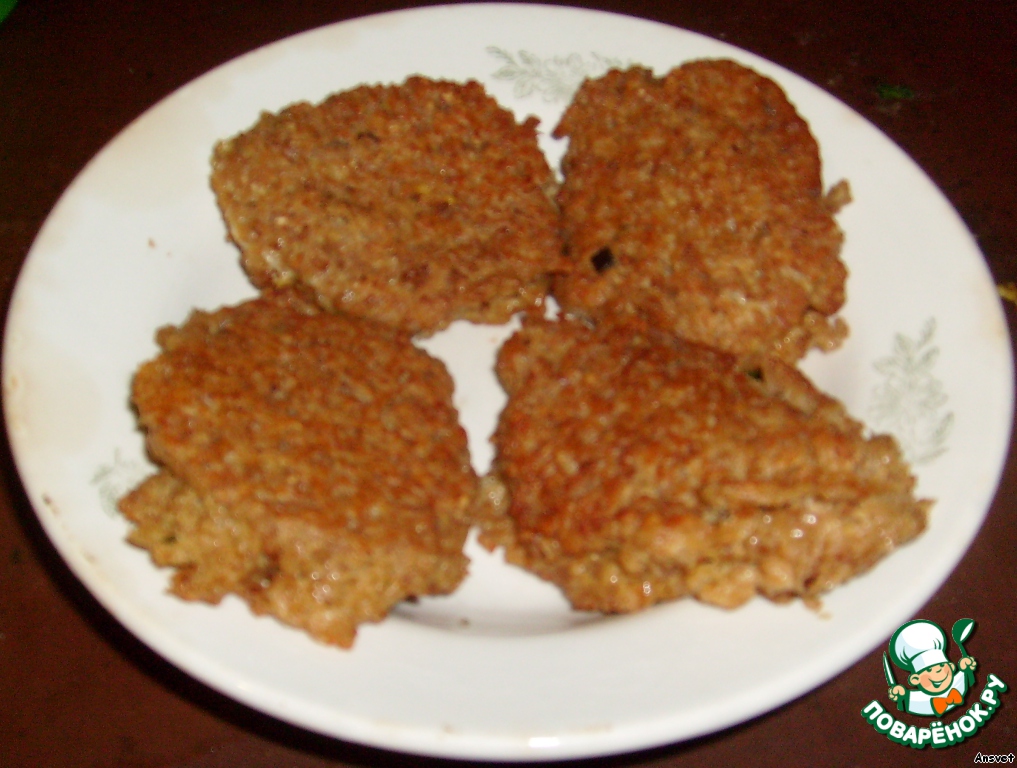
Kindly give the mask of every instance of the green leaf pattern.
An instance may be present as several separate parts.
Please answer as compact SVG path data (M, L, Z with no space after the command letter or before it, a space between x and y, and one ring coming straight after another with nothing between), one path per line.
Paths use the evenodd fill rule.
M603 75L610 69L627 66L622 60L593 53L588 56L575 53L565 56L555 56L543 58L529 51L521 50L515 55L499 47L489 46L487 51L501 62L501 67L492 74L495 79L514 81L514 97L525 98L538 94L547 102L567 102L585 78Z
M117 515L118 511L117 506L119 499L136 486L152 471L144 463L127 460L122 457L120 450L116 448L112 463L101 465L92 476L92 484L98 491L104 511L111 516Z
M939 356L939 348L933 344L936 327L935 318L929 318L915 340L899 333L895 337L891 355L875 361L874 366L884 379L873 391L868 421L873 430L891 433L898 441L906 459L913 464L926 464L947 451L947 442L954 420L953 412L942 412L948 400L941 383L935 376L933 370Z

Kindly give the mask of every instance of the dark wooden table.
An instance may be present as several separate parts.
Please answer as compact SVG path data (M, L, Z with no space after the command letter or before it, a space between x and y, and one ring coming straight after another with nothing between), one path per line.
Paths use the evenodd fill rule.
M0 457L0 766L278 766L399 765L433 762L336 741L292 727L225 699L156 656L119 626L75 580L51 547L33 516L3 441ZM908 151L946 193L976 237L998 283L1017 280L1017 14L1010 0L851 0L835 3L812 0L689 0L673 3L619 0L588 4L706 33L768 58L810 79L862 113ZM269 2L265 0L23 0L0 26L0 298L4 313L25 254L56 199L93 154L147 107L197 75L244 52L299 31L405 5L384 0ZM977 754L1009 754L1017 750L1017 699L1011 697L979 736L951 749L915 751L893 744L862 722L859 708L884 692L879 647L819 690L764 716L704 739L636 754L593 761L607 765L959 765L972 763ZM1017 464L1011 458L984 528L955 572L918 616L949 626L960 615L976 618L978 659L1009 683L1017 684L1017 621L1014 547L1017 542ZM1017 315L1006 307L1012 333Z

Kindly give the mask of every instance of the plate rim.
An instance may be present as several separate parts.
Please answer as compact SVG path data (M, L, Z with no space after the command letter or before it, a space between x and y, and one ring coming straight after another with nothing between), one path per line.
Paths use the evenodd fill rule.
M194 649L163 636L154 636L139 613L109 597L101 587L96 587L90 564L83 553L73 548L60 529L58 517L44 498L25 479L21 440L10 428L8 397L3 402L8 439L15 464L36 515L50 541L73 572L105 610L163 658L210 687L253 708L305 728L310 727L325 734L381 748L442 757L512 760L556 760L622 753L671 743L674 724L669 717L627 728L629 739L619 738L617 731L611 736L563 736L556 745L521 746L516 739L439 734L437 740L432 728L400 726L399 735L391 733L379 738L377 731L357 718L341 713L348 729L340 734L324 723L309 725L306 719L287 717L285 712L266 709L264 701L257 693L223 681L223 674L208 671L210 661ZM471 3L402 9L348 19L290 35L226 61L171 92L136 117L91 158L65 190L40 229L37 242L66 199L71 198L78 183L130 127L162 107L183 90L269 48L290 44L300 37L339 25L353 25L382 18L425 16L437 12L467 13L476 8L499 9L615 17L697 37L743 55L743 60L762 61L802 81L853 111L819 86L776 63L722 41L653 20L613 12L567 6L533 5L522 3ZM1006 461L1011 426L1007 426L992 485L993 490L979 520L950 567L929 593L913 597L915 611L946 581L978 533L995 495ZM804 681L782 700L760 709L744 704L745 715L722 726L684 735L678 741L721 730L773 709L820 686L861 657L857 655L817 681ZM22 278L37 246L33 242L14 287L5 324L3 362L5 388L10 363L8 339L20 320L16 305L24 283ZM1013 424L1013 342L1008 340L1006 366L1009 371L1009 410L1006 424ZM925 175L910 156L871 122L859 114L860 118ZM956 212L945 195L926 175L928 186L941 196L950 210ZM973 237L970 242L988 274L988 267ZM958 222L965 233L968 229L958 215ZM868 639L855 643L869 646Z

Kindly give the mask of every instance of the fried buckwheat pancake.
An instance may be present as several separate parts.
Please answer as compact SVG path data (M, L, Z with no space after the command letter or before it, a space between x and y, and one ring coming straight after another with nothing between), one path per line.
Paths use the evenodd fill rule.
M614 70L581 86L553 134L570 140L562 164L564 179L558 197L571 269L554 283L553 292L565 310L597 320L638 316L678 336L740 354L774 354L791 363L813 346L831 350L847 333L842 321L830 319L843 304L846 270L839 257L843 236L832 215L850 197L844 182L823 194L818 146L807 125L776 83L732 61L705 60L688 63L658 78L645 68Z
M381 620L395 603L411 596L452 592L466 574L467 562L462 550L467 530L466 511L477 489L464 434L451 401L453 384L443 365L412 345L408 335L370 321L326 313L295 293L270 291L262 297L214 312L195 311L182 327L162 327L156 338L163 351L137 371L131 393L149 452L161 469L120 501L121 511L136 524L129 541L148 549L157 565L175 567L171 590L182 598L217 603L226 593L237 593L258 614L270 614L324 642L350 646L359 623Z
M242 250L242 264L256 287L307 284L325 308L369 317L415 332L435 332L458 318L485 323L504 323L517 311L539 305L548 291L548 272L560 267L562 257L554 177L536 141L536 117L518 124L511 113L497 104L477 81L463 84L412 77L401 85L360 87L331 96L319 104L297 103L276 114L264 114L253 128L215 146L211 182L232 238Z
M592 329L578 321L528 320L501 350L495 369L509 396L493 438L496 454L487 494L493 499L482 541L488 546L505 545L507 559L560 586L576 609L631 612L657 602L687 595L731 609L759 594L778 602L801 596L808 601L865 570L923 530L931 502L913 498L914 482L891 436L864 437L863 427L789 365L767 355L748 365L734 356L639 325Z

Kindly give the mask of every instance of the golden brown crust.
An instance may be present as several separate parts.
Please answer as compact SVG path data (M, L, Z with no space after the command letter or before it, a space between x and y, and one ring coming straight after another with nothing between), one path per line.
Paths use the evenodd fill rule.
M413 346L408 336L369 321L324 313L291 292L270 292L256 299L212 313L196 311L181 328L162 328L157 336L163 353L140 367L133 382L133 399L150 453L163 470L121 501L121 510L138 525L130 539L150 550L157 563L177 567L172 589L183 598L216 601L229 591L241 595L256 611L270 613L328 642L350 645L358 623L380 619L395 603L412 595L450 592L465 575L466 512L477 487L464 435L451 402L453 382L441 364Z
M914 482L891 437L866 438L861 425L790 365L812 347L833 348L847 331L833 316L844 302L845 269L838 256L842 237L832 216L850 197L845 183L823 195L817 144L777 84L733 62L701 60L657 78L642 68L614 72L583 84L555 132L569 139L559 200L570 258L563 258L553 178L537 145L534 118L520 125L474 82L463 85L414 77L399 86L366 86L271 115L214 149L212 187L260 298L216 312L195 312L182 327L159 330L160 355L138 369L131 394L158 472L121 500L120 509L136 525L128 538L174 572L171 589L182 598L216 602L229 593L325 642L350 646L360 623L378 620L407 596L450 593L467 573L463 543L470 520L481 522L483 544L505 546L507 559L559 585L576 608L623 613L685 595L732 608L759 594L776 601L815 597L858 574L924 529L929 502L913 498ZM502 323L517 311L540 306L553 274L555 293L570 317L559 322L529 318L498 354L497 373L509 396L493 438L497 454L491 474L478 485L451 399L453 383L442 365L411 345L411 334L436 332L456 319Z
M537 143L535 117L519 124L474 81L463 84L412 77L400 86L363 86L331 96L317 106L298 102L277 114L264 114L253 128L215 147L211 182L232 237L241 249L244 268L258 288L301 282L311 287L324 307L373 318L413 332L436 332L457 318L486 323L505 323L515 312L538 305L547 292L549 272L560 267L561 253L553 175Z
M510 398L492 438L497 450L493 475L505 487L502 499L488 481L489 506L485 544L505 544L508 559L561 586L575 608L622 612L685 595L730 608L759 593L771 599L812 598L863 571L924 528L929 503L912 498L913 481L891 437L868 438L837 402L819 392L797 371L769 356L752 363L691 342L671 339L640 323L594 330L578 322L531 320L502 347L496 370Z
M846 186L839 186L829 200L823 196L818 147L805 122L775 83L734 62L706 60L688 63L657 79L648 69L615 70L582 85L553 134L570 139L563 163L564 180L558 196L571 269L552 286L555 296L566 310L602 321L637 316L682 337L741 354L773 353L792 362L814 345L828 350L839 343L847 329L829 318L843 305L846 270L839 258L842 236L832 214L846 199Z

